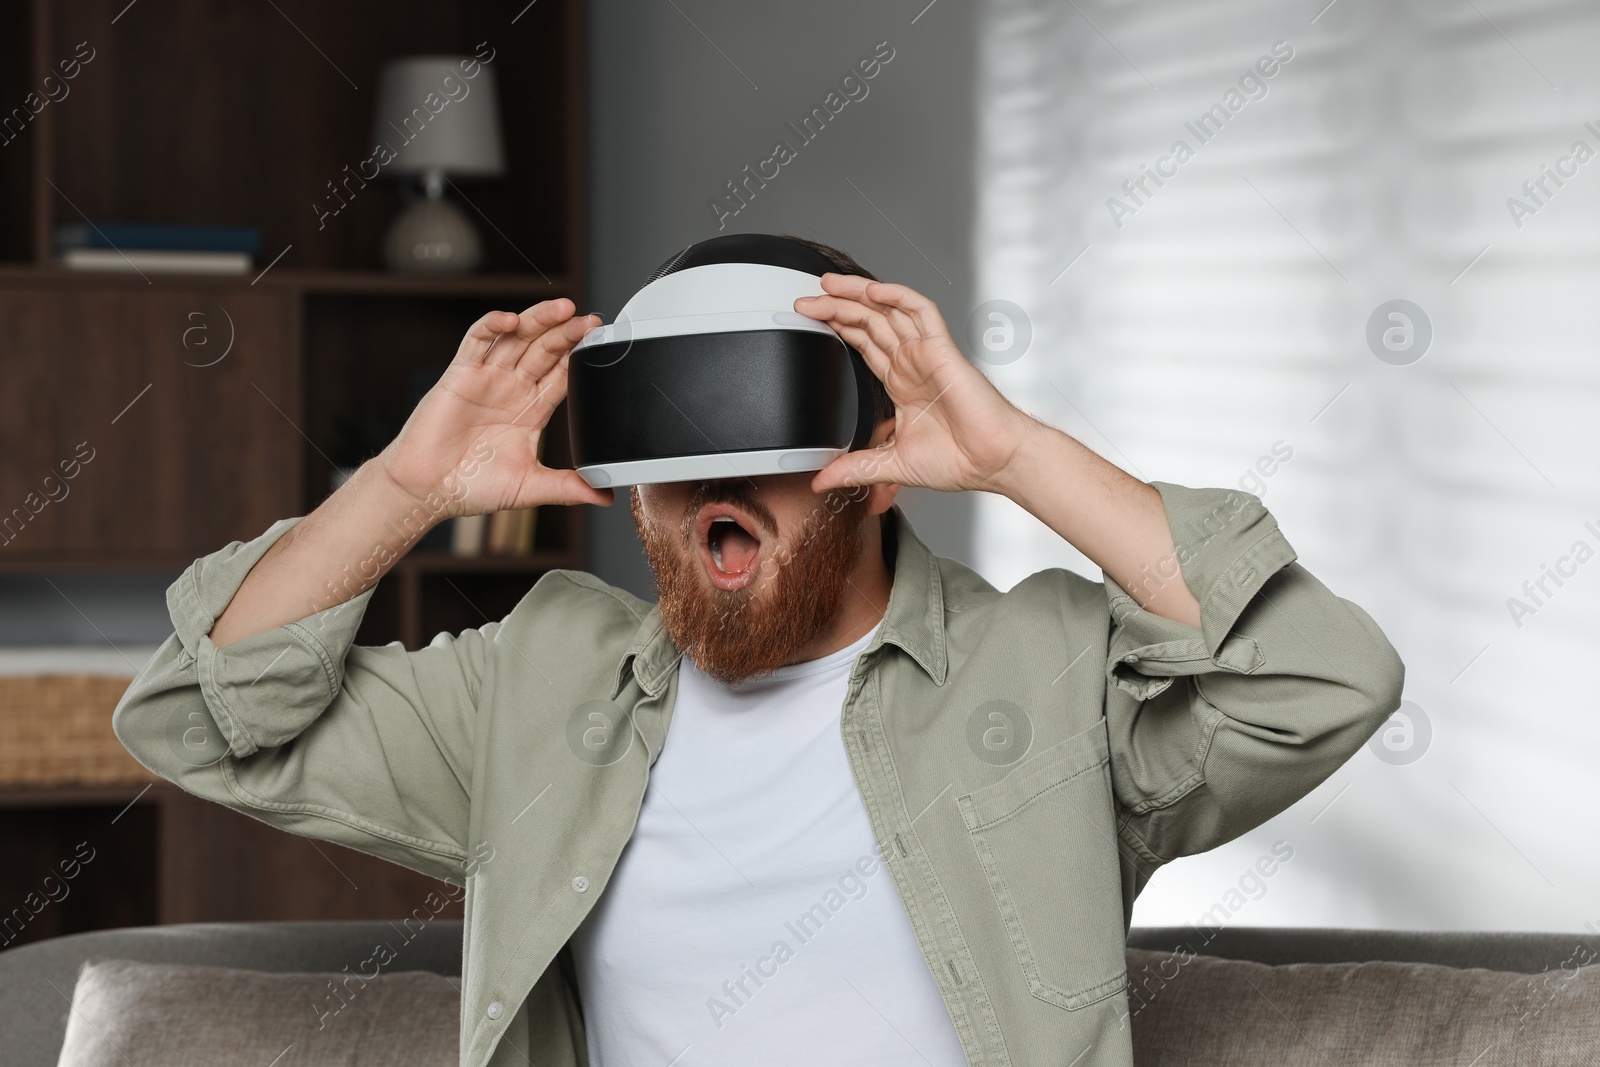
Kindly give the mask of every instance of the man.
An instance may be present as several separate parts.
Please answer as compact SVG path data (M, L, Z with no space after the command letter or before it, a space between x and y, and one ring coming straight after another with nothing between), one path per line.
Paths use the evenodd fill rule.
M1259 499L1246 493L1140 482L1008 403L960 353L933 303L905 286L879 282L838 250L810 243L839 269L796 306L858 349L883 387L871 444L819 472L636 487L630 503L660 591L654 605L577 571L547 574L508 617L412 651L352 644L372 586L425 528L445 517L536 505L611 502L614 493L538 463L537 438L565 393L569 351L599 320L561 299L483 317L394 441L315 511L200 559L167 593L176 630L118 706L115 731L141 762L190 790L289 830L346 844L467 887L461 1042L462 1063L665 1067L669 1064L1132 1064L1124 938L1134 899L1160 864L1225 843L1294 803L1354 754L1398 706L1405 669L1372 618L1309 575ZM1052 568L1000 594L967 568L929 553L893 502L901 485L1007 494L1103 568L1103 584ZM212 722L221 740L203 760L173 744L173 729Z

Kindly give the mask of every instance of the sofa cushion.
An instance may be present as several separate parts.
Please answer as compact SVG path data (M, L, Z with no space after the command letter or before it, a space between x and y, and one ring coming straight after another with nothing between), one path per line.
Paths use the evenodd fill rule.
M88 958L80 969L58 1067L207 1067L244 1064L281 1067L365 1067L369 1065L454 1065L458 1063L459 981L421 970L366 976L357 973L272 973L226 968Z
M1162 952L1129 948L1128 1009L1136 1061L1142 1067L1223 1063L1235 1067L1309 1067L1449 1065L1456 1067L1550 1067L1600 1063L1600 967L1584 967L1594 954L1574 954L1538 975L1398 962L1270 965L1194 954L1186 950Z

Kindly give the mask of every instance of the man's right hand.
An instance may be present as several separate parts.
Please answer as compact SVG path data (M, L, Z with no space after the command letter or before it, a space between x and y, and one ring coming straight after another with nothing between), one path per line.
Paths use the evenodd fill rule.
M574 470L549 469L538 461L538 439L566 391L568 358L574 345L600 322L598 316L575 317L572 301L562 298L539 303L520 314L491 312L469 330L443 376L418 405L394 441L362 466L317 508L285 532L262 554L213 626L210 637L219 648L343 603L371 587L434 525L452 516L503 511L542 504L611 503L613 491L590 488Z
M574 317L575 307L567 297L539 302L518 315L510 312L489 312L467 331L452 362L374 463L412 500L443 504L441 517L480 514L545 504L612 503L613 490L591 488L574 470L546 468L539 460L538 444L552 414L566 394L569 355L584 334L602 324L598 315Z

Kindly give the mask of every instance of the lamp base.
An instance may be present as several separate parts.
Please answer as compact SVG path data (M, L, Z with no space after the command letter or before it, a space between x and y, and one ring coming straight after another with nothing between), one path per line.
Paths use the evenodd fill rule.
M478 235L464 213L449 201L439 197L419 200L406 208L392 223L384 241L384 259L389 268L397 272L451 274L470 272L482 263L482 247Z

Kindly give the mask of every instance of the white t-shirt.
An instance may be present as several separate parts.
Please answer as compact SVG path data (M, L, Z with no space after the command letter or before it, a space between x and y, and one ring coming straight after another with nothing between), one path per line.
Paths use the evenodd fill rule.
M709 678L684 657L669 732L651 776L636 828L603 895L572 939L591 1063L597 1067L704 1067L715 1065L847 1065L961 1067L967 1061L874 838L843 745L839 722L851 668L877 628L846 649L732 688Z

